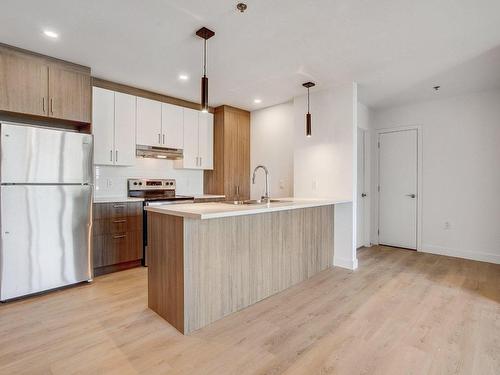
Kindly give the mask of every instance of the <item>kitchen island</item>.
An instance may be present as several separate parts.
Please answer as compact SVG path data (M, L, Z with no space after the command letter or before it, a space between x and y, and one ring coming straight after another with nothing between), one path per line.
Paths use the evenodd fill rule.
M295 199L260 205L234 205L223 203L184 204L146 207L148 218L148 246L149 255L148 282L148 306L181 332L186 334L203 327L233 312L240 310L306 279L332 266L334 251L334 204L345 202L330 200L299 200Z

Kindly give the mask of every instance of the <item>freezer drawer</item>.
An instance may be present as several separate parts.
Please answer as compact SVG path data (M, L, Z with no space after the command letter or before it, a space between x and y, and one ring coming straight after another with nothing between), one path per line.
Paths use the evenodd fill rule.
M1 219L0 279L0 301L92 279L91 255L90 251L92 186L74 185L9 185L0 187Z
M1 136L0 141L1 160L0 173L1 183L42 183L46 184L69 183L92 183L92 135L33 127L25 125L17 125L2 123L0 127Z

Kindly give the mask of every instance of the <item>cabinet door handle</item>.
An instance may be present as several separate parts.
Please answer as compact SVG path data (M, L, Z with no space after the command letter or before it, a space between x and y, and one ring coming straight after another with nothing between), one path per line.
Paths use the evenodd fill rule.
M128 220L124 219L119 219L121 220L113 220L113 223L124 223Z
M50 111L52 115L53 113L53 98L51 98L50 101Z
M125 208L125 204L115 204L114 203L113 208Z
M42 106L43 112L45 115L46 110L45 112L45 97L42 97Z
M159 132L158 137L158 144L161 144L161 135Z
M122 234L124 235L117 235L113 236L113 239L118 239L127 237L126 236L126 234Z
M202 157L199 157L200 161L200 164L198 165L202 166Z
M163 144L165 144L165 134L163 134Z
M113 152L114 151L110 150L110 160L112 163L113 159Z
M118 150L116 150L115 153L115 162L118 162Z

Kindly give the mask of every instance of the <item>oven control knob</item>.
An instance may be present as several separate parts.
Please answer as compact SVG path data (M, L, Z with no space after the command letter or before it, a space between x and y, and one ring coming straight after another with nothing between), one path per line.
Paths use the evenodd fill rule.
M142 185L142 182L139 182L139 185Z
M132 184L136 185L139 183L135 182Z

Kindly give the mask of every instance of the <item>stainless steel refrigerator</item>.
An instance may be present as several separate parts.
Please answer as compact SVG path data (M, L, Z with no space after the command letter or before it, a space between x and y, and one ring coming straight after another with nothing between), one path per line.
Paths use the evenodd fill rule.
M0 123L0 207L1 211L0 222L1 233L0 256L0 300L3 301L76 283L91 280L93 276L91 250L92 192L92 135L10 123Z

